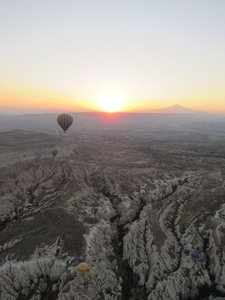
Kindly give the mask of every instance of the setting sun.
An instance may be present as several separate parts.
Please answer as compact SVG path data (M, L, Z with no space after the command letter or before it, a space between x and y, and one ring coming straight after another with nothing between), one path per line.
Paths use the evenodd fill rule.
M0 72L0 112L11 111L36 110L86 112L104 112L108 113L125 112L144 113L171 106L177 103L190 109L199 110L216 113L225 113L225 58L224 54L225 42L224 34L225 22L224 14L225 0L213 1L199 0L182 1L172 4L168 0L156 1L141 0L135 5L127 1L106 1L90 1L88 9L84 1L66 1L67 5L60 1L55 1L54 7L50 4L54 1L33 1L26 0L22 1L2 1L1 9L5 12L0 19L1 29L1 44L0 53L2 58ZM194 46L190 48L190 40Z
M105 112L112 113L117 112L121 110L122 107L123 109L124 104L121 98L117 96L107 95L109 96L104 96L100 98L97 104L100 109Z

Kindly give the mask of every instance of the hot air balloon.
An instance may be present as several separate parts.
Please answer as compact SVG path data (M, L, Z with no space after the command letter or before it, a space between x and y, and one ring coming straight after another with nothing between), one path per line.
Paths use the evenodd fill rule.
M73 117L71 115L67 114L62 114L57 117L57 121L59 125L64 131L66 134L67 129L72 125L73 121Z
M58 151L56 147L53 147L51 150L52 155L55 157L57 155Z
M200 259L200 255L196 252L192 252L191 254L191 258L195 261L198 261Z
M81 262L80 264L79 262L78 269L79 273L80 271L80 274L84 275L88 270L88 264L85 262Z
M189 255L190 254L190 250L188 248L184 248L186 249L183 249L183 253L185 253L185 255Z
M78 257L77 261L80 263L83 262L85 262L85 258L83 257Z

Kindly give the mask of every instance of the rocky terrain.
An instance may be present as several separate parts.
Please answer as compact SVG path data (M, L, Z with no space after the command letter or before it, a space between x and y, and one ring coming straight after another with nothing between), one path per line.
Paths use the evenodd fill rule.
M78 130L65 135L60 133L18 130L0 132L0 292L0 299L7 300L23 299L94 300L126 300L225 299L225 127L224 132L214 133L203 133L194 130L154 131L86 131ZM77 269L79 255L85 257L90 269L85 275L80 275ZM198 252L201 258L195 262L191 257L192 252ZM55 145L59 151L56 157L52 156L50 150ZM189 249L190 255L185 254L184 249Z

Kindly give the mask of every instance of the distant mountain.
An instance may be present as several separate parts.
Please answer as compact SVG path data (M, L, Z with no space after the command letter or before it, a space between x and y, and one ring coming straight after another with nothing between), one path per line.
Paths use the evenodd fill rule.
M158 109L148 110L138 112L141 113L145 113L172 114L188 114L195 115L199 116L200 114L203 118L205 116L210 117L214 117L214 118L219 116L224 118L225 114L220 114L212 113L200 110L195 110L188 108L185 107L178 104L175 104L175 105ZM54 114L67 113L74 114L72 113L79 114L85 114L87 113L98 114L101 112L88 110L86 111L77 111L75 112L71 111L67 111L56 109L41 109L37 110L29 109L24 110L16 109L7 109L2 108L1 110L0 108L0 115L22 115L39 114L37 115L46 114ZM129 112L125 112L123 113L117 112L120 114L129 114ZM134 112L131 113L135 113L135 110Z
M147 111L150 113L164 113L187 114L195 114L197 112L201 112L199 111L193 110L182 106L178 104L176 104L174 105L169 107L158 109Z

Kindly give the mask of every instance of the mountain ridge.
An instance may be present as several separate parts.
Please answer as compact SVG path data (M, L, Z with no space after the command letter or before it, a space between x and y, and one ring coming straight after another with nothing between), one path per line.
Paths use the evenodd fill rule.
M157 109L150 110L146 110L145 113L164 113L187 114L209 114L218 115L215 113L208 112L201 110L195 110L182 106L178 104L174 104L173 106L165 107Z
M182 106L179 104L174 104L174 105L157 109L149 109L137 111L132 111L122 112L118 111L112 114L130 114L137 113L137 114L141 113L145 114L149 113L149 114L153 113L164 114L187 114L208 115L215 115L213 116L225 115L201 110L196 110L192 109ZM64 112L71 114L83 114L87 113L94 114L108 114L107 112L95 111L75 111L69 110L71 111L65 110L56 109L38 110L27 109L23 110L4 109L0 109L0 115L17 115L38 114L38 115L45 114L55 114L66 113Z

